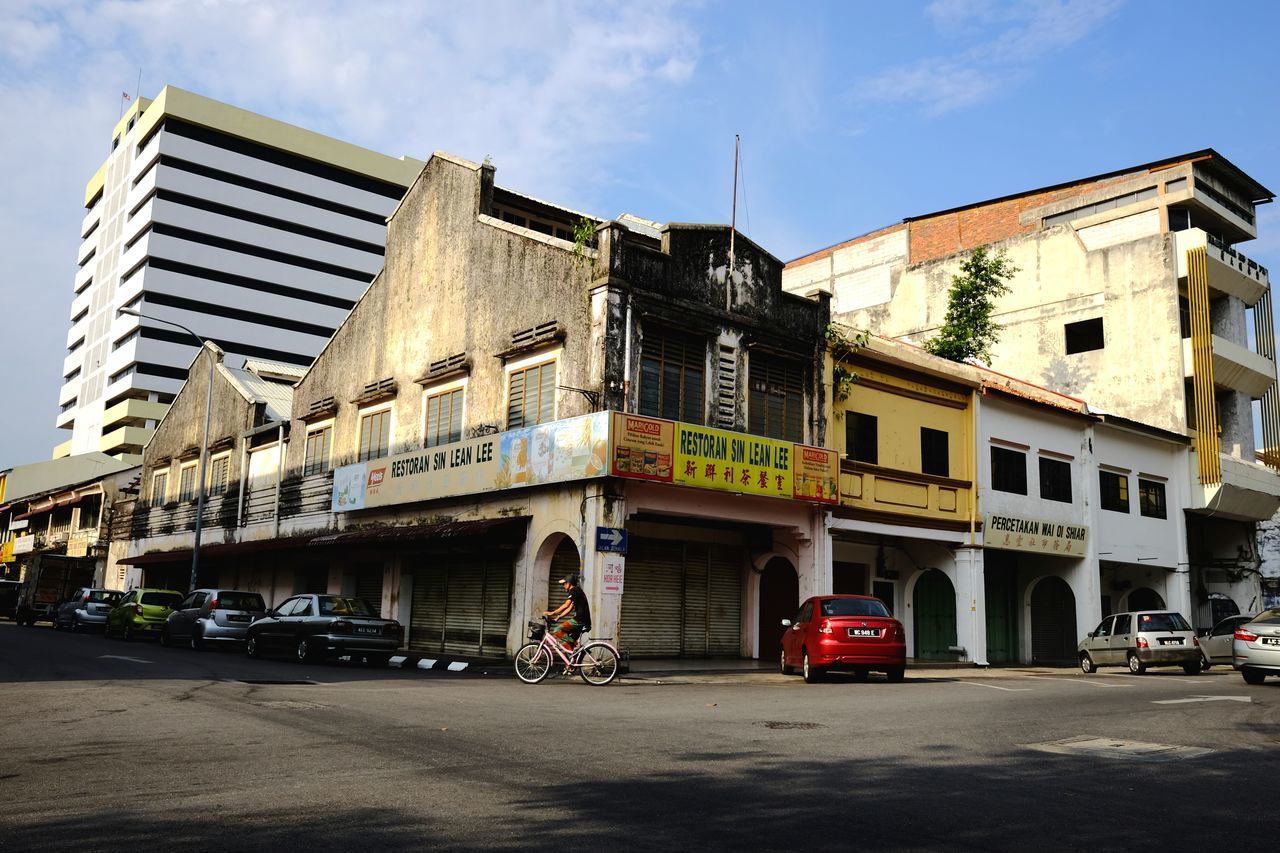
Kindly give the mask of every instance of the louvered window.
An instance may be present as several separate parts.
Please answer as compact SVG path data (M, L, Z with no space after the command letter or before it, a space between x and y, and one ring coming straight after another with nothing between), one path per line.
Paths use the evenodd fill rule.
M168 472L154 474L153 479L151 505L163 505L167 499L167 492Z
M306 437L304 468L304 476L309 476L326 472L329 467L333 429L331 424L317 429L310 430Z
M454 442L461 441L463 396L465 391L461 388L457 388L429 396L427 400L425 446L429 447Z
M229 467L230 457L225 455L211 460L209 464L209 479L207 495L212 498L224 494L227 490L229 478Z
M804 441L804 368L800 362L754 351L750 358L750 392L748 402L748 431L753 434L799 442Z
M706 341L699 337L661 328L645 328L640 363L639 414L698 424L705 423L704 405L706 360Z
M179 489L178 500L181 502L192 500L196 497L196 487L197 467L195 462L181 467L179 477Z
M556 363L551 361L539 365L512 371L509 377L508 430L555 420Z
M391 413L389 408L363 415L360 422L360 439L358 461L364 461L383 457L389 454L390 425Z
M737 350L733 345L719 344L718 351L717 393L715 423L720 428L731 429L736 426L737 365Z

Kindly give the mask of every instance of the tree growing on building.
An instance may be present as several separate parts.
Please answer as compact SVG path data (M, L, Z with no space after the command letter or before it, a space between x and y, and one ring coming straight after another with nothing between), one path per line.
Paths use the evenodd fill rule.
M991 348L997 343L1002 326L993 320L995 299L1009 292L1008 280L1020 270L1009 259L1004 248L993 255L980 246L961 264L960 273L953 275L944 322L937 334L924 343L924 348L932 354L957 362L972 360L989 361Z

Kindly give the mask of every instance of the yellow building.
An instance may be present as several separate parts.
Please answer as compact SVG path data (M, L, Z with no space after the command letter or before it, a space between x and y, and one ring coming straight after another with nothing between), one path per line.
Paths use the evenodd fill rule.
M973 633L956 622L976 618L976 611L959 606L967 595L981 596L981 591L964 590L972 561L980 561L981 521L976 498L976 407L982 379L978 369L937 358L912 345L871 336L864 347L833 346L828 374L834 377L832 394L828 396L828 446L840 452L839 505L831 512L832 592L870 594L880 597L907 627L910 657L954 660L963 656L955 638ZM840 374L851 370L855 378L841 390ZM851 341L853 329L843 331Z

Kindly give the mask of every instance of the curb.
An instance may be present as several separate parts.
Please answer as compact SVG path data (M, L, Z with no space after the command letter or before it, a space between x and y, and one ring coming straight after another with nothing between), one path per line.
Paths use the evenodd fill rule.
M454 660L414 655L393 655L389 661L389 667L401 669L415 669L425 671L480 674L513 672L513 665L506 661L481 662L462 660Z

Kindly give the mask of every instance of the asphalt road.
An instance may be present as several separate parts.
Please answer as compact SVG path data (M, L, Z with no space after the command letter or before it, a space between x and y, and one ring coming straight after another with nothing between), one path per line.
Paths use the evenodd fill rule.
M239 652L192 652L0 623L0 695L5 732L0 750L0 850L573 850L865 849L870 850L1201 850L1274 845L1277 771L1280 767L1280 678L1252 688L1227 669L1188 678L1175 669L1135 677L1114 669L1088 678L1073 671L955 679L910 672L906 683L836 681L812 686L779 675L683 676L677 681L624 680L601 689L563 678L528 687L512 678L248 660Z

